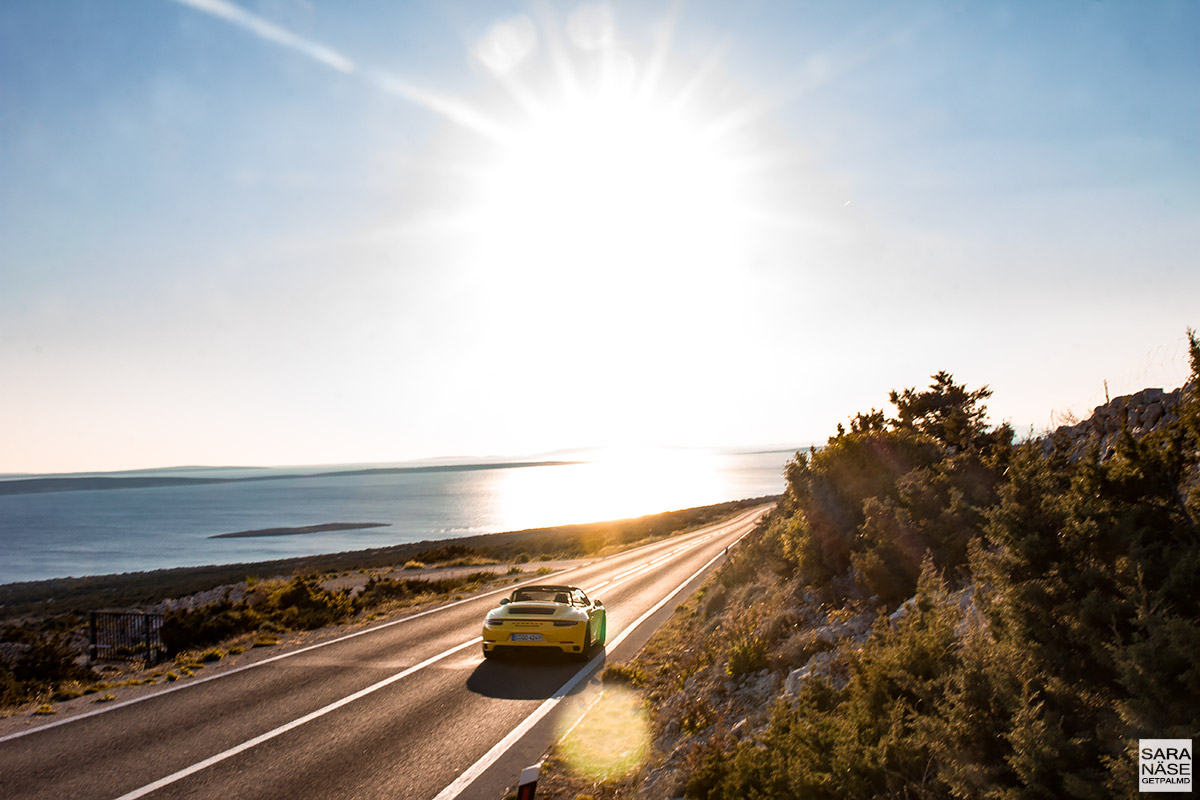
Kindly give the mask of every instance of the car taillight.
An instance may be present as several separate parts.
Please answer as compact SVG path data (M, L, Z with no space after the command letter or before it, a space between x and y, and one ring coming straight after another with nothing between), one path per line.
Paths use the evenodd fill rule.
M563 627L574 626L580 624L580 621L561 620L557 620L552 623L556 627Z
M503 620L492 620L490 619L485 623L489 626L500 626L503 624Z

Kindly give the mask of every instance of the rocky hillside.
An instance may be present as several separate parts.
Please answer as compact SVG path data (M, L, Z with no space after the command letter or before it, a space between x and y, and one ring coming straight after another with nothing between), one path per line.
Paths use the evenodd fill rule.
M1055 437L1065 437L1070 441L1069 452L1072 459L1080 458L1094 446L1103 460L1112 457L1116 451L1116 439L1123 430L1128 430L1136 439L1171 425L1178 420L1180 403L1187 394L1194 391L1194 384L1165 393L1161 388L1147 388L1135 394L1117 397L1095 409L1090 417L1075 424L1062 426L1044 440L1043 449L1048 454L1053 447Z
M1174 392L1151 389L1104 404L1088 419L1038 441L1014 443L1007 427L989 428L983 406L987 389L968 390L940 372L928 390L890 393L898 414L860 413L821 450L799 455L787 468L788 489L775 512L633 661L606 668L605 692L637 691L650 711L649 752L639 769L600 777L581 774L569 760L570 739L550 757L538 797L727 800L739 798L1130 796L1138 793L1136 748L1138 737L1187 738L1200 729L1200 709L1177 698L1200 696L1200 617L1192 594L1200 581L1200 401L1194 388L1200 373L1200 343L1192 339L1192 383Z

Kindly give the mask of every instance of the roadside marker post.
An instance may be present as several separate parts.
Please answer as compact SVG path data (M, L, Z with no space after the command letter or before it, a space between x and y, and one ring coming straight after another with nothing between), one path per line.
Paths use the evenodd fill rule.
M535 764L522 770L518 782L516 800L534 800L537 783L540 773L540 764Z

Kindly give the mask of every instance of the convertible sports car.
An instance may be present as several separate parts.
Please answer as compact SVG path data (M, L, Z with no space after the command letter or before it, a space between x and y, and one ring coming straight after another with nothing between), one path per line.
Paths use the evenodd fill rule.
M483 656L492 659L504 648L555 648L581 661L587 661L594 646L603 644L606 636L606 612L600 600L590 600L579 587L558 585L525 586L515 590L487 615L483 627Z

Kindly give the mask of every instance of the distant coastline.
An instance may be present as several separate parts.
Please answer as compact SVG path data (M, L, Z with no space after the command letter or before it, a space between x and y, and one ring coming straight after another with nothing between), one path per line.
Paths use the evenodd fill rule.
M693 508L728 498L775 495L782 484L782 455L760 455L699 449L694 451L648 451L631 457L576 451L521 457L470 457L408 462L260 467L232 466L210 467L182 466L121 473L80 473L0 476L0 529L4 530L5 555L0 560L0 584L216 564L253 563L347 550L372 549L434 538L456 539L478 534L632 517L661 508ZM389 523L388 527L296 530L310 526L368 522ZM277 534L211 537L253 531Z
M369 522L337 522L297 527L278 527L217 534L206 537L210 539L243 538L300 535L384 527L391 527L391 523Z
M26 618L38 619L59 614L84 614L89 610L132 607L169 598L186 596L222 585L246 580L248 576L268 577L367 569L402 564L410 559L429 560L440 551L466 552L500 561L526 559L579 557L588 554L590 542L650 540L716 521L731 514L779 500L778 494L619 520L417 541L377 548L249 562L170 568L0 584L0 622Z
M573 465L583 463L578 461L524 461L514 462L369 468L312 473L296 472L282 472L265 475L226 477L123 476L119 477L96 476L20 478L0 481L0 495L30 494L56 492L154 488L301 479L415 473L442 473Z

